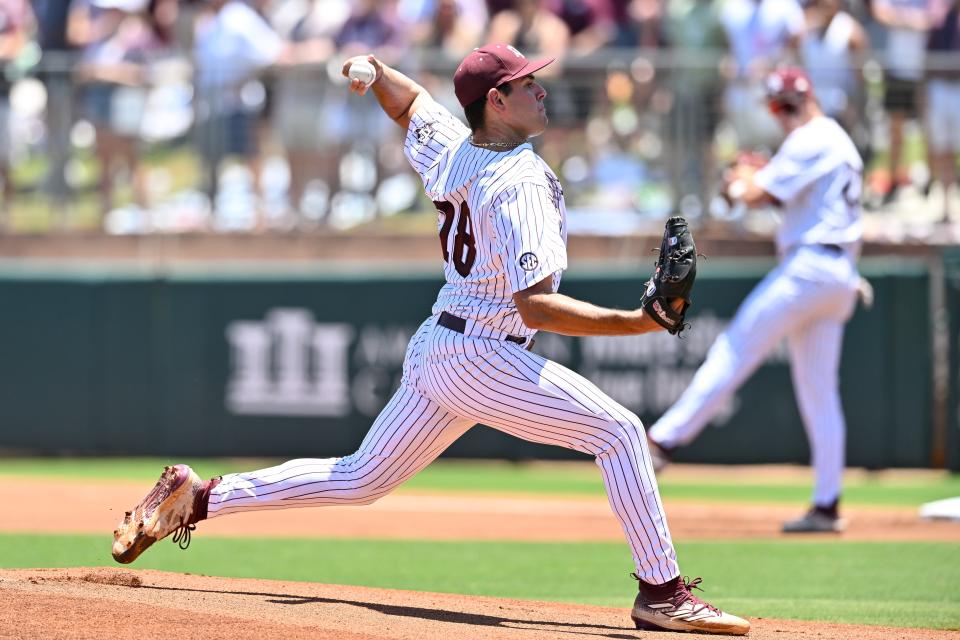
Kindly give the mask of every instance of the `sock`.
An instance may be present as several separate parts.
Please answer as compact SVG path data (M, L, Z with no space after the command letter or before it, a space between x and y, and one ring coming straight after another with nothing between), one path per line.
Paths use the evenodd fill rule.
M209 498L212 489L220 483L221 477L218 476L204 483L203 489L196 494L194 504L193 513L191 519L192 523L198 522L207 518Z
M839 498L826 505L815 505L814 510L822 514L832 518L836 518L839 517Z
M678 576L662 584L653 584L647 583L641 580L639 584L640 591L647 600L654 601L663 601L671 599L677 591L677 587L680 577Z

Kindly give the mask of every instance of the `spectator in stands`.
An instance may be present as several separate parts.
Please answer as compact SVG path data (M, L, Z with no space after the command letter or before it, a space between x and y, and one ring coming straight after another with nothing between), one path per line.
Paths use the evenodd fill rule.
M404 23L410 46L422 50L416 61L421 65L416 74L419 83L426 88L436 101L454 111L460 108L449 78L449 70L455 67L472 49L481 45L489 22L485 0L400 0L398 7L399 19Z
M720 117L723 86L719 68L730 51L726 33L721 22L717 0L677 0L670 5L666 23L666 36L674 56L676 68L671 76L674 101L671 122L673 149L672 158L675 195L696 195L697 201L687 200L687 205L702 212L706 207L711 179L714 175L714 136ZM683 210L688 216L695 211Z
M257 75L271 65L291 61L292 49L249 4L240 0L209 0L207 12L198 14L194 37L195 93L195 125L199 149L205 164L206 180L205 188L214 208L218 208L219 176L222 162L230 156L240 157L250 170L257 199L255 226L262 228L265 224L259 204L260 172L256 123L257 114L263 109L265 93L262 86L255 83Z
M620 23L620 34L617 40L617 45L645 49L655 49L665 46L666 42L665 27L665 3L660 0L629 0L624 17L624 21Z
M451 61L458 61L473 49L478 46L486 28L487 21L486 8L482 0L409 0L400 4L398 9L402 19L407 25L408 40L411 46L439 51Z
M809 74L821 107L825 114L839 122L865 155L868 137L863 124L863 112L865 100L865 83L863 75L863 65L869 55L869 42L865 29L851 14L842 9L843 0L810 0L805 8L806 28L801 49L802 62Z
M780 128L766 108L762 80L778 64L796 58L805 26L803 10L795 0L726 0L721 9L721 17L734 58L733 79L729 84L724 97L726 114L737 134L740 148L760 148L770 150L777 146L782 136Z
M113 209L114 177L120 163L128 170L132 181L134 200L142 212L147 208L146 179L140 167L140 127L146 101L147 63L166 46L148 13L149 0L88 0L85 13L72 13L69 29L71 41L84 44L80 60L75 70L75 79L82 87L84 117L94 126L96 133L95 151L100 170L99 185L101 214L105 216Z
M545 87L551 94L547 109L551 115L551 126L545 134L542 152L549 162L557 163L569 155L569 150L585 147L584 125L605 97L598 90L597 83L589 72L572 73L568 70L564 75L546 83ZM568 62L573 59L594 54L613 44L619 35L612 0L543 0L542 6L562 19L570 34L566 57ZM657 4L661 0L649 0Z
M927 35L930 25L930 12L928 0L873 0L872 5L873 14L878 22L886 27L886 55L884 59L884 107L889 116L890 124L889 164L890 186L883 198L884 205L895 200L906 172L902 170L903 134L904 125L907 119L915 119L919 116L918 94L924 71Z
M61 217L61 223L64 223L70 191L66 178L66 167L70 153L70 132L73 122L73 111L72 56L74 47L66 36L71 0L33 0L33 8L37 26L37 42L42 52L37 77L43 82L46 92L45 129L46 154L48 163L45 190L50 194L52 207Z
M498 13L502 11L514 8L514 0L487 0L485 2L488 14L491 19Z
M569 50L570 32L566 23L546 7L543 0L514 0L511 8L502 11L492 16L486 41L511 45L531 57L553 57L555 62L537 73L537 79L551 96L547 103L547 110L552 125L538 141L540 146L539 153L552 166L557 167L565 156L571 131L575 128L582 128L583 123L577 121L578 114L591 105L575 105L576 96L569 83L571 78L561 78L560 73Z
M618 32L612 0L544 0L544 7L562 19L570 32L570 47L572 55L581 55L593 53L600 49L608 46L616 40Z
M173 51L177 46L177 24L179 17L179 0L148 0L147 17L157 37L169 51Z
M405 171L406 162L401 153L403 132L394 125L374 100L365 99L354 92L337 91L339 101L330 105L340 157L358 160L358 166L372 167L373 172L355 171L341 173L343 190L332 199L331 214L339 220L330 220L336 224L352 224L366 218L365 206L375 209L370 193L386 176L386 172ZM390 0L351 0L353 11L336 36L339 60L377 50L378 57L389 65L402 68L409 51L406 37L399 28L394 3ZM340 201L356 203L348 207L338 207ZM396 144L384 144L388 140L396 140Z
M336 38L336 42L341 54L349 56L359 52L365 52L375 49L385 50L389 58L398 59L403 52L406 43L396 26L396 17L389 0L354 0L352 13L341 28Z
M942 219L947 222L951 214L950 198L960 195L951 191L957 189L957 160L960 153L960 0L954 0L947 12L935 24L929 35L927 50L931 53L927 74L927 110L928 142L931 151L933 176L941 183L943 190L943 202Z
M315 224L326 214L331 196L339 190L339 173L340 151L334 125L328 116L332 84L325 64L336 52L335 38L350 15L351 10L348 0L313 0L304 7L307 11L288 18L289 26L277 25L283 36L296 47L295 64L276 70L274 126L287 158L290 175L289 197L292 208L296 213L296 223L299 227ZM333 99L337 100L344 92L334 86Z
M489 27L487 41L510 44L520 50L533 55L554 57L560 59L566 54L570 39L569 29L562 19L545 7L542 0L513 0L512 6L493 15ZM550 73L544 69L537 76L541 77Z
M0 0L0 61L4 72L0 74L0 175L3 197L0 203L0 231L4 230L9 212L10 200L13 194L10 169L11 153L10 110L9 95L11 87L5 68L17 59L29 39L29 29L32 25L33 14L27 0Z

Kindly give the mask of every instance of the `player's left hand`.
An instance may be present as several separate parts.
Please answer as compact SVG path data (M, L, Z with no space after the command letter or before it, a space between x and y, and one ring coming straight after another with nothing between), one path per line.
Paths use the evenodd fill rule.
M684 218L676 216L667 220L658 258L654 272L647 284L641 303L643 309L654 321L673 335L677 335L688 326L685 322L685 314L691 303L690 295L696 276L696 249L691 232Z

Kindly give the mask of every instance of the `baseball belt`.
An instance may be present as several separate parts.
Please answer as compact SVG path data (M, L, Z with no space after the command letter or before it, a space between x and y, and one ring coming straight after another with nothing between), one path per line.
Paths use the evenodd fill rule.
M437 322L438 325L459 333L464 334L466 329L466 320L444 311L441 313ZM506 335L503 339L507 341L515 343L519 345L524 345L528 342L528 338L510 335ZM532 340L529 342L532 344Z

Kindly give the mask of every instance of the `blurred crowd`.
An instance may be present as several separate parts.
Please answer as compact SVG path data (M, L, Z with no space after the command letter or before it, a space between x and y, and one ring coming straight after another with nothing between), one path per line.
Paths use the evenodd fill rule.
M79 203L89 202L92 224L114 231L344 227L422 207L418 186L403 164L402 134L369 99L348 94L338 73L343 57L373 51L420 82L458 114L450 80L457 61L474 47L492 41L511 43L528 55L554 55L559 62L543 71L551 127L535 144L564 179L571 207L607 224L604 211L661 217L676 210L692 218L731 216L713 194L721 165L739 148L774 151L782 135L764 107L762 79L776 65L791 62L807 67L824 111L849 130L870 167L868 205L878 210L897 206L904 194L934 201L938 219L947 219L960 199L956 177L960 123L960 0L33 0L0 0L0 176L3 186L0 226L30 229L43 201L49 224L69 226Z

